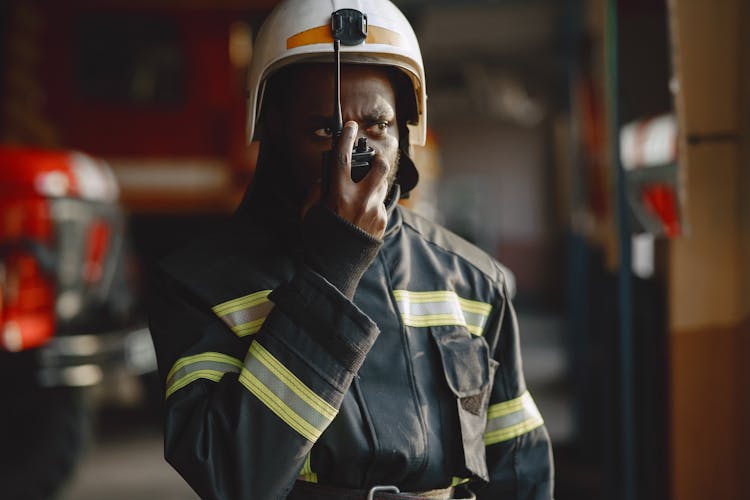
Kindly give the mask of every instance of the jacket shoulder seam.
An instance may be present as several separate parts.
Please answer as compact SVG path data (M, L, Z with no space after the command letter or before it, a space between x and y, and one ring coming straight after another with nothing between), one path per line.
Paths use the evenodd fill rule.
M487 278L504 287L506 280L505 276L497 261L482 250L473 245L454 233L421 217L408 209L400 209L403 219L403 223L419 235L422 239L443 251L455 256L474 268ZM485 261L485 263L476 262L479 258L473 259L463 253L456 247L460 245ZM428 232L438 233L446 239L445 244L437 241L434 234L428 234Z

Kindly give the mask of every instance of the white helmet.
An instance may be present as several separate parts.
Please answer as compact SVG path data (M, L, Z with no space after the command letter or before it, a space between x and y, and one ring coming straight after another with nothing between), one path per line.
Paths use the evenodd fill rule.
M418 43L412 28L402 13L389 0L282 0L269 15L260 29L254 47L249 76L247 134L248 143L253 139L261 109L266 82L271 74L283 67L300 62L333 62L333 36L331 24L332 13L342 9L354 9L366 15L368 30L365 42L357 45L341 45L341 62L348 63L383 65L397 67L409 77L414 90L416 113L415 121L409 124L409 143L415 145L424 145L426 138L426 95L423 63Z

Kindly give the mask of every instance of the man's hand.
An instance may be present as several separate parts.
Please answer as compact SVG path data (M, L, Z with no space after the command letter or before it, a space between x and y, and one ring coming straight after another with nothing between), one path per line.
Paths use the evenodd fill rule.
M382 239L387 223L387 214L384 202L388 192L388 174L391 167L385 158L378 153L374 156L370 170L360 182L355 183L351 177L351 154L357 136L358 126L356 122L351 121L346 123L333 155L333 163L330 167L328 193L325 200L321 200L323 188L319 183L312 187L302 210L303 217L312 206L322 201L323 205L339 216L361 229L375 238Z

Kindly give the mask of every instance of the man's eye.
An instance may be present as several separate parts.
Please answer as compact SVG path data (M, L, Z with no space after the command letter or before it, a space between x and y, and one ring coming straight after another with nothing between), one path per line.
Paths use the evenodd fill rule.
M329 138L332 136L332 132L331 128L327 127L323 127L325 128L320 128L314 131L314 133L317 137L324 138Z
M372 124L368 127L367 132L374 135L381 135L386 133L390 125L390 121L381 121Z

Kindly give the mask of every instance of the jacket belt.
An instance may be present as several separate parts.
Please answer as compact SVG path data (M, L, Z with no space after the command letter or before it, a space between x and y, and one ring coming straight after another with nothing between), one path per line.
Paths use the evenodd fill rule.
M464 496L456 497L453 496L454 488L449 488L419 492L406 492L400 493L372 488L376 491L364 490L345 489L301 481L297 481L287 500L401 500L446 500L456 498L473 498Z

